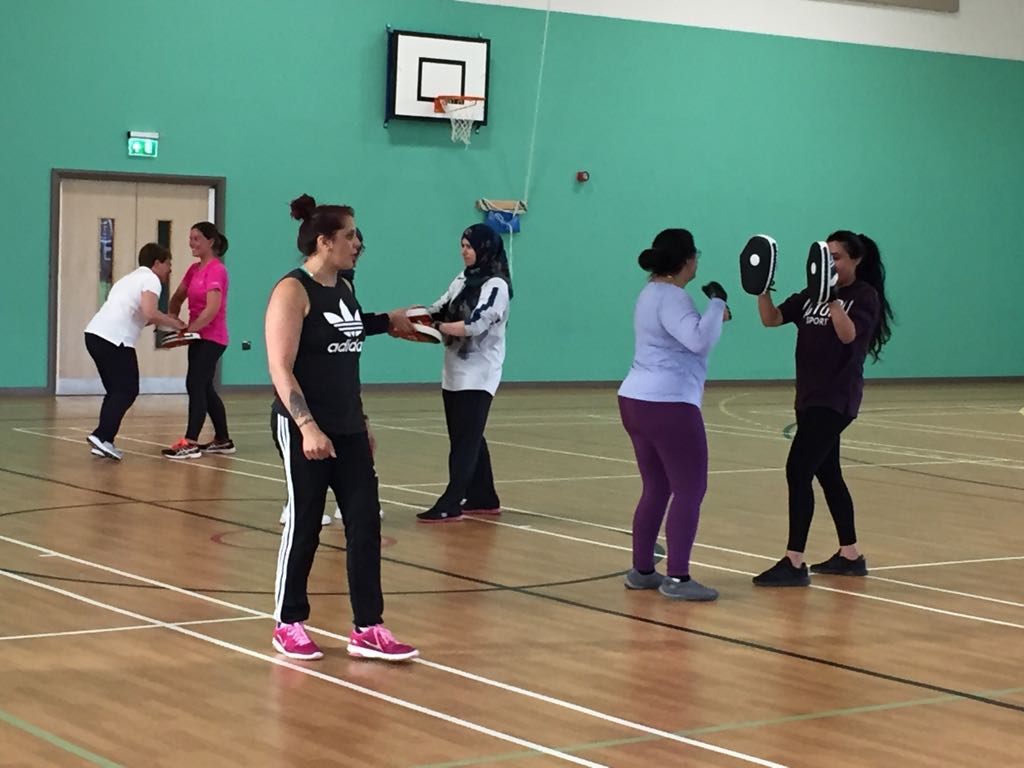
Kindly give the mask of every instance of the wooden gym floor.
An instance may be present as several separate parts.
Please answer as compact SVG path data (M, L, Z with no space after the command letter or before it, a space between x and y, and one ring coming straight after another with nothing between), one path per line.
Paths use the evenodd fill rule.
M269 434L267 393L226 397L237 455L174 463L158 455L183 429L183 397L141 397L116 442L127 453L122 463L92 458L83 439L94 425L98 398L0 398L0 766L403 766L409 768L588 766L1007 766L1024 764L1024 394L1013 383L869 385L864 411L844 437L844 461L871 575L866 579L816 577L810 590L755 589L749 578L780 557L786 540L784 461L793 417L791 387L709 386L704 410L711 450L711 477L691 573L722 592L717 604L686 604L623 589L622 574L630 565L630 518L640 487L628 440L618 422L614 388L505 388L496 398L487 432L505 512L500 518L425 527L414 520L444 485L447 447L437 390L370 391L364 399L376 429L384 516L386 623L399 637L420 647L422 658L405 666L349 659L343 648L349 625L342 530L326 527L311 580L314 635L327 654L320 662L294 663L276 655L269 642L283 480ZM822 560L835 550L834 530L820 497L807 557Z

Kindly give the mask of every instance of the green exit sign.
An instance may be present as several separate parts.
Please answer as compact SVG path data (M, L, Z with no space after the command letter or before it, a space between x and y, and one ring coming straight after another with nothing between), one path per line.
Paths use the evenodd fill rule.
M139 157L154 158L158 156L159 138L159 134L152 132L129 132L127 141L128 157Z

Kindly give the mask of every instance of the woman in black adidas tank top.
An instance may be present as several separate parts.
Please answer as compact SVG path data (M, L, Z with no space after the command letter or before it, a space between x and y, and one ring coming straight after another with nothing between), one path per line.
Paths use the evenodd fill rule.
M411 321L407 316L405 307L385 313L372 313L363 311L361 317L366 337L389 333L396 335L413 333L414 329ZM361 231L357 228L354 243L353 262L354 266L365 250L365 240ZM355 271L355 268L343 270L337 273L346 280L354 293ZM285 525L288 515L288 506L285 502L279 520L281 525ZM325 509L321 522L323 527L331 524L332 518ZM335 504L334 519L342 522L343 516L340 507ZM368 431L371 451L375 451L375 442L372 431ZM272 414L272 428L275 432L276 416ZM383 519L383 509L379 513Z
M288 495L275 587L275 617L278 623L271 642L277 651L292 658L317 659L323 655L302 626L310 612L306 585L319 541L322 513L328 487L333 488L344 518L349 589L355 624L347 648L350 655L396 661L416 657L417 651L411 646L397 642L382 624L383 601L380 574L380 529L378 485L360 393L359 360L365 334L362 312L350 285L338 272L353 268L356 230L353 209L347 206L319 205L305 194L291 203L292 217L301 220L297 241L305 263L282 278L273 290L267 309L265 326L268 362L276 397L273 406L274 439L284 461Z

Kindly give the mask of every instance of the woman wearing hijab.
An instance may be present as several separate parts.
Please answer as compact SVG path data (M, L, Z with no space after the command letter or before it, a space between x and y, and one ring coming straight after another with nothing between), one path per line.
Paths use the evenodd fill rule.
M500 382L505 352L505 335L512 289L508 262L501 236L487 225L475 223L461 234L461 255L466 268L457 275L443 295L428 308L446 342L442 382L442 393L450 445L448 486L430 509L416 516L423 523L437 523L461 520L464 514L500 514L500 502L495 489L490 459L484 433L490 406Z

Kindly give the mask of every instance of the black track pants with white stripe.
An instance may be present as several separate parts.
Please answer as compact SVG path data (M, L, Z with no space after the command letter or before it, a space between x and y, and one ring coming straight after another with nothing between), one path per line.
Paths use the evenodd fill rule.
M328 488L333 489L344 518L348 583L354 622L357 626L371 626L382 622L383 602L380 572L381 550L378 484L367 433L344 435L328 433L338 457L321 460L308 460L302 452L302 435L290 419L276 414L270 417L274 441L284 462L288 496L286 517L279 554L275 587L275 618L282 623L305 621L310 613L307 589L308 579L319 542L322 516Z

